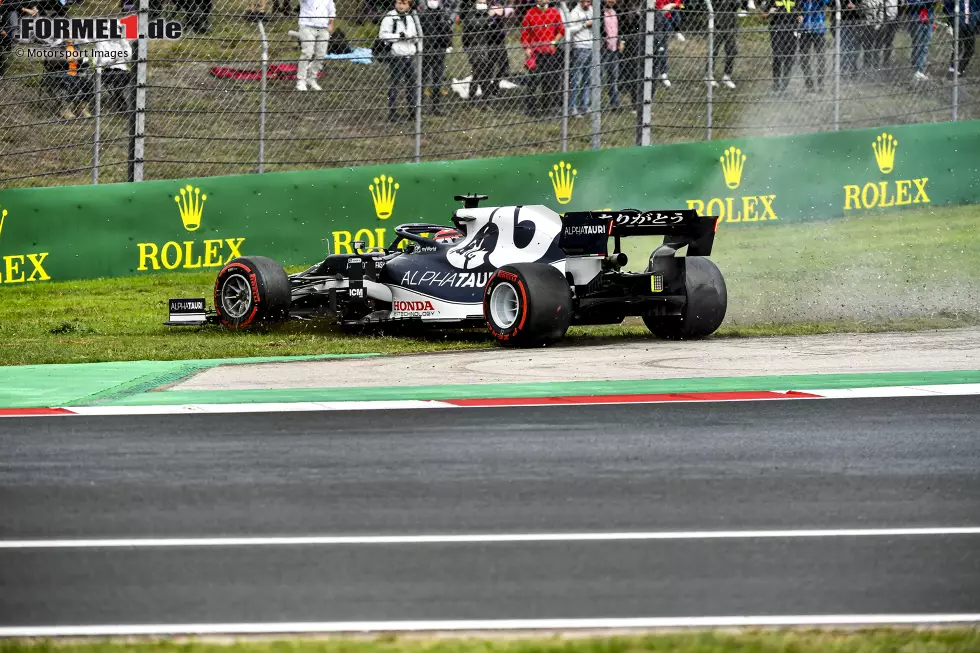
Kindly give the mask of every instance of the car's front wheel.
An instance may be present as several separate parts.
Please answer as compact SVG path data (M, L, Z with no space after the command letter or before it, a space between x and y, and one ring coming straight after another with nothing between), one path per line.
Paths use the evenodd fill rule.
M520 263L503 266L491 276L486 285L484 295L484 317L488 328L492 335L500 344L518 347L540 346L562 339L571 323L572 305L571 291L564 275L552 266L539 263Z
M214 304L221 324L229 328L238 329L255 325L283 322L288 316L291 298L288 276L282 266L270 258L257 256L236 258L225 265L218 273L214 289Z

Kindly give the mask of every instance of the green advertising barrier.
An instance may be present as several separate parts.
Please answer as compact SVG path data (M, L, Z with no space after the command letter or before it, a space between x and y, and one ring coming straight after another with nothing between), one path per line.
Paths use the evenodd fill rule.
M349 252L352 241L363 240L368 247L390 244L398 223L424 221L448 224L456 194L485 193L491 204L544 204L558 211L632 207L666 209L689 207L724 219L720 229L734 229L745 223L772 225L911 207L980 203L980 120L765 138L731 140L490 159L389 165L108 185L2 190L0 200L0 285L218 268L239 254L265 254L287 265L314 263L328 253Z

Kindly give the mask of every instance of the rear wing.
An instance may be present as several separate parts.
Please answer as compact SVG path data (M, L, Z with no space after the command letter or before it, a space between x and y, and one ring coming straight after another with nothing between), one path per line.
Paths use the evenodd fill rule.
M676 250L686 245L690 256L710 256L719 218L715 216L700 216L692 209L667 211L659 210L640 211L633 209L622 210L569 212L562 215L563 228L559 240L559 246L567 255L585 255L608 256L608 238L615 238L615 253L620 253L620 237L664 235L664 244Z

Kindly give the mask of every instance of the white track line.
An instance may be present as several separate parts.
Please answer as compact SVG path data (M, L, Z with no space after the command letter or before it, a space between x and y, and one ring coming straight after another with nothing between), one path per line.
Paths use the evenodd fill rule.
M947 384L943 385L934 385L877 387L846 389L829 389L807 390L802 392L816 394L823 398L877 398L932 396L974 395L980 394L980 384Z
M421 400L394 400L390 401L349 401L327 402L281 402L218 404L148 405L150 406L107 406L73 407L67 408L75 414L91 416L181 414L187 413L204 414L231 413L286 412L332 411L337 410L381 410L456 407L450 404L435 401Z
M961 614L893 614L738 616L699 617L493 620L425 621L304 622L181 624L94 625L0 627L0 637L130 636L301 633L348 633L430 631L434 632L459 631L569 630L574 629L607 630L669 628L704 628L782 626L832 626L971 623L980 622L980 614L965 613Z
M589 542L733 539L867 537L883 537L953 535L980 535L980 527L924 527L918 528L814 529L777 530L645 532L490 534L460 534L349 536L217 537L97 539L9 540L0 541L0 549L16 550L37 549L102 548L240 547L245 546L328 545L387 545L492 543Z

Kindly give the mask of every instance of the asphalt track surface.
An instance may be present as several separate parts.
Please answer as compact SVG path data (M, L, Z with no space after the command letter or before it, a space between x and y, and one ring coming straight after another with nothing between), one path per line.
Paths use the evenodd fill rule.
M408 411L121 417L9 418L0 422L0 541L39 539L246 536L579 533L941 527L980 527L980 397L964 396L884 399L757 401L722 403L578 406ZM624 541L574 541L88 548L73 547L0 549L0 626L199 623L780 615L980 613L980 534L844 536Z

